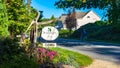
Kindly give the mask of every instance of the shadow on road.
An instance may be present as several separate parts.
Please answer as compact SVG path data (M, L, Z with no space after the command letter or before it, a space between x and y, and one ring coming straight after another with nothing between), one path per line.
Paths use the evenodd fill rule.
M74 40L66 39L58 38L60 39L56 39L55 41L46 41L42 39L40 39L42 43L43 41L44 43L47 42L51 42L56 43L60 46L61 46L74 49L75 50L84 51L93 53L98 54L104 56L106 56L102 59L106 58L107 59L113 60L112 59L108 57L111 57L117 60L118 63L120 63L120 44L116 44L106 43L92 42L83 42L79 40ZM104 47L97 47L97 46L101 45L99 46L106 46ZM113 46L118 46L116 47L111 47Z
M92 51L98 54L100 54L108 56L112 56L112 57L117 59L120 64L120 48L116 49L118 48L93 48Z

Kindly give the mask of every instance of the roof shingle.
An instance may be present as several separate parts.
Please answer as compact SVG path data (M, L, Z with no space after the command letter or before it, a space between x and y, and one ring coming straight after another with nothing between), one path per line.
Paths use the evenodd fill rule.
M76 18L78 19L79 18L83 18L87 13L88 12L76 12Z

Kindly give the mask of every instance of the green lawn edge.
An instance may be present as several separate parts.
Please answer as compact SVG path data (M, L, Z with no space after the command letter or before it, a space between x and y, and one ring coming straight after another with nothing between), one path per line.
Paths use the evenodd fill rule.
M56 48L50 48L50 49L58 52L59 53L59 57L58 57L54 59L56 63L57 62L63 62L61 63L72 65L76 67L76 68L80 66L87 66L91 64L92 64L93 60L92 58L86 55L84 55L78 52L73 51L66 49L58 47L54 47Z

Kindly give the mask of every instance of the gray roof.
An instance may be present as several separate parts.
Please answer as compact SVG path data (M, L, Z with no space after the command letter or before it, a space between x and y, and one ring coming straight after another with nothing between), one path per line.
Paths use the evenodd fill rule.
M89 12L76 12L76 18L82 18ZM68 14L61 14L63 15L59 18L63 18L62 19L67 17Z
M76 18L83 18L87 13L88 12L76 12Z
M76 19L81 19L89 13L90 11L86 12L76 12ZM59 19L63 22L65 21L65 20L68 15L69 14L62 14ZM100 16L98 16L94 11L94 13L100 18ZM91 9L91 11L92 11L92 10Z

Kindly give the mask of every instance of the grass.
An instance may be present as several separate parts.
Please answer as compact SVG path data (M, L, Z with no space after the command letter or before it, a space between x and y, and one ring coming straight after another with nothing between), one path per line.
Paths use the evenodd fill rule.
M58 48L50 48L53 50L58 52L59 54L60 55L53 60L55 63L60 62L64 64L75 66L77 68L79 68L81 66L87 66L91 64L92 64L93 60L93 59L88 56L81 54L77 52L72 51L60 48L56 47Z

